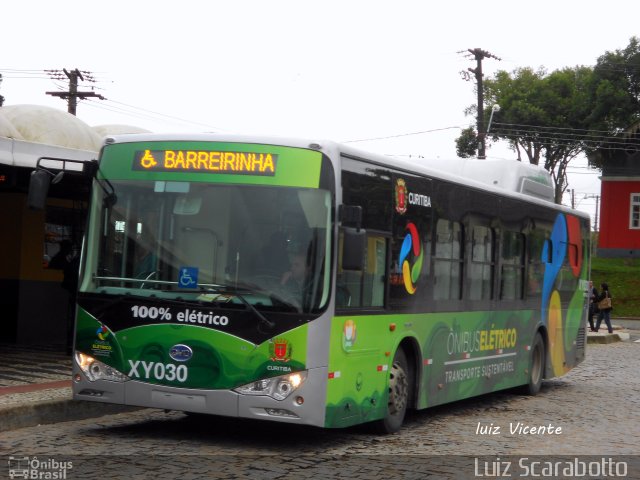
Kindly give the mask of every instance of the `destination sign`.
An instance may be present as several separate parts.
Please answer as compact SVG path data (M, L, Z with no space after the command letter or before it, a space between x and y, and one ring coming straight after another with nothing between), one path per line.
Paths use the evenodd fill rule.
M168 172L190 172L236 174L244 174L264 176L275 176L278 155L270 153L252 152L224 151L194 150L143 150L135 152L132 170L145 171Z

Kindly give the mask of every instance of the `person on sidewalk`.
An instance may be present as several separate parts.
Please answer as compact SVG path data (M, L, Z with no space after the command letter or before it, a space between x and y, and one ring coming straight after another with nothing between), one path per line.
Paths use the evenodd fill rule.
M598 332L600 326L603 319L605 320L608 329L608 333L613 333L610 317L610 313L612 309L610 301L609 302L609 307L600 305L606 298L611 299L612 297L607 283L601 283L601 294L597 297L598 307L600 311L597 320L595 331Z
M589 280L589 287L587 292L589 296L589 305L588 320L590 328L590 331L595 332L593 316L599 313L597 306L597 299L599 295L598 290L593 286L593 282Z
M75 245L69 240L65 239L60 242L60 251L52 258L48 268L62 270L63 274L63 279L61 285L68 293L67 309L66 316L67 331L66 340L66 350L68 355L72 355L73 345L73 334L75 318L76 296L78 285L79 263L79 256Z

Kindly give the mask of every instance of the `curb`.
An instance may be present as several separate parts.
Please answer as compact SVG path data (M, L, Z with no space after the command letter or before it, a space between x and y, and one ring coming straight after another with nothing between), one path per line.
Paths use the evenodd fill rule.
M587 343L594 344L608 344L620 341L620 337L616 333L611 334L597 335L587 335Z
M587 343L598 344L607 344L616 342L621 341L625 342L630 341L630 334L625 332L615 331L612 333L599 334L591 333L587 335Z
M94 418L112 414L122 413L134 411L141 408L77 400L61 399L59 400L46 400L0 409L0 432L46 424Z

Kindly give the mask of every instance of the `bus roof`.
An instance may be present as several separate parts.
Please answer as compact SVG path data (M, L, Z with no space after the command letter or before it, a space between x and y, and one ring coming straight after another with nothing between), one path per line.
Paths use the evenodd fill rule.
M82 150L58 146L20 140L10 138L0 137L0 164L16 167L35 169L39 158L44 157L48 157L61 158L82 161L89 161L97 157L97 151ZM49 167L55 169L60 167L60 162L42 161L40 166ZM69 164L67 168L73 170L80 170L83 168L78 164Z
M493 159L463 159L459 158L441 159L408 159L374 153L329 140L285 137L211 133L180 133L176 134L136 133L123 135L113 135L105 138L105 144L156 141L200 141L250 143L290 146L297 148L314 149L335 155L341 154L369 161L382 165L449 181L492 192L546 205L553 204L555 208L588 218L588 214L554 203L554 186L550 173L541 167L515 160Z

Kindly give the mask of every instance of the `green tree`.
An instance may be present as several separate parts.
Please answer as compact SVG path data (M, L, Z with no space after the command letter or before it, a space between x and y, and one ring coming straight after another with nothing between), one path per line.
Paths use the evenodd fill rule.
M535 71L530 68L521 68L511 73L504 71L497 72L495 76L484 81L484 95L487 118L493 104L500 104L500 112L494 116L492 130L488 133L491 140L506 140L521 160L525 156L530 163L542 166L551 173L555 186L555 202L560 203L567 184L567 167L570 161L585 150L584 136L572 133L586 128L585 119L591 111L589 88L591 84L592 69L586 67L576 67L555 71L549 74L543 69Z
M588 118L591 138L601 140L591 144L587 154L591 163L600 168L607 159L619 149L637 148L638 139L629 138L624 131L640 121L640 40L636 37L632 37L627 47L603 54L598 59L594 68L591 89L593 109ZM636 145L627 145L631 142Z
M567 184L567 166L578 154L585 153L593 165L599 167L620 149L634 151L640 148L640 139L627 133L628 129L640 122L640 39L632 36L626 48L605 53L597 59L595 67L566 68L549 73L542 69L521 68L512 72L500 71L484 82L485 115L487 119L492 105L499 104L501 108L488 137L491 141L506 140L522 161L524 155L530 163L541 165L550 172L555 183L555 202L560 203ZM456 142L458 146L466 145L464 130ZM472 105L464 113L474 114L476 110ZM468 154L468 150L459 147L457 154Z
M459 158L467 158L474 157L477 151L478 141L477 135L475 130L472 126L462 130L460 136L456 140L456 152Z

